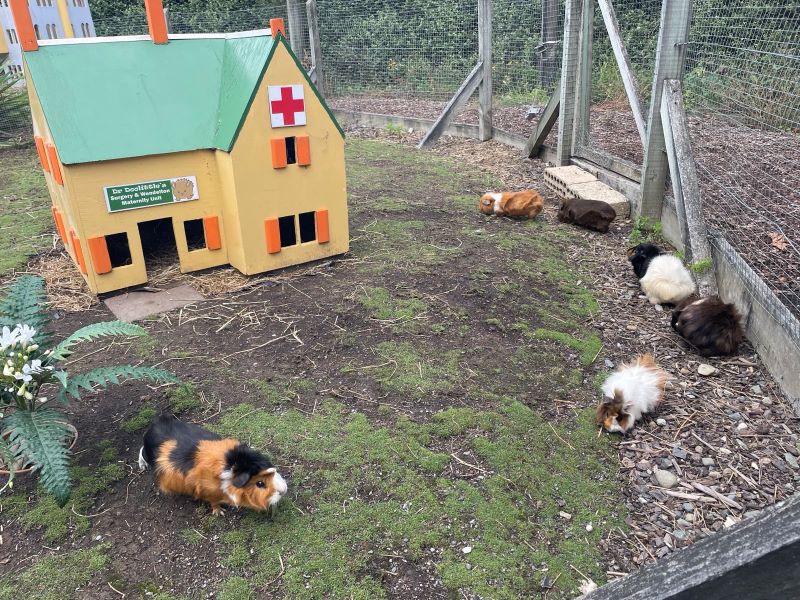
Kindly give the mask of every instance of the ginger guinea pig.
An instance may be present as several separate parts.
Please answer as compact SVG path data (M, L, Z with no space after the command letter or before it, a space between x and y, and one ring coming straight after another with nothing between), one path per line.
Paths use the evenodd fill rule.
M543 209L543 200L541 196L538 192L531 190L526 191L495 193L488 193L482 196L479 204L479 208L482 214L531 219L535 218Z
M189 495L209 503L214 514L220 514L222 504L253 509L259 511L271 510L287 492L287 485L268 458L235 439L225 439L196 425L182 422L170 415L162 415L153 422L145 434L139 457L139 465L142 470L153 466L161 492Z

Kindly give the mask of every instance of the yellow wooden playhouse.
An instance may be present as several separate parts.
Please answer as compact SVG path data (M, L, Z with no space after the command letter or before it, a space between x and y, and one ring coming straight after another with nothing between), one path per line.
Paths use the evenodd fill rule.
M24 63L37 147L53 203L53 213L57 231L93 293L102 293L145 283L148 278L145 257L149 244L174 244L182 273L228 264L245 274L254 274L347 252L349 243L343 132L282 35L282 20L271 20L271 30L227 34L167 35L160 0L146 0L150 36L36 41L25 0L10 0L24 52Z

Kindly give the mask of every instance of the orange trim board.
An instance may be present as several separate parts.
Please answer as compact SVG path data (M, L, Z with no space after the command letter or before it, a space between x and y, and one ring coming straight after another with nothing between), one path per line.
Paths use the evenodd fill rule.
M168 33L165 16L163 10L163 4L162 0L145 0L145 4L148 27L150 36L154 43L159 44L168 44Z
M49 143L45 145L49 162L53 177L58 185L63 185L63 178L56 149L54 145Z
M45 148L44 140L39 136L34 136L34 138L38 155L42 168L46 172L50 172L50 169Z
M27 0L10 0L8 4L11 10L13 20L15 24L16 32L19 39L22 50L27 52L36 51L39 46Z
M281 251L280 229L278 218L265 219L265 229L267 252L271 254L277 253Z
M315 216L316 226L317 242L321 244L330 242L329 225L329 218L328 209L322 210L316 211Z
M57 231L65 246L69 245L68 244L68 240L66 238L66 232L65 230L62 216L59 210L53 205L51 208L53 215L55 224Z
M221 236L219 226L219 220L217 216L203 217L204 234L206 241L206 246L208 250L218 250L222 248Z
M311 164L310 147L310 140L309 136L306 135L302 136L296 136L295 143L297 164L301 166L307 166Z
M112 268L106 240L104 236L89 238L87 241L95 273L100 274L111 272Z
M285 37L286 36L285 23L284 18L273 18L269 21L272 38L276 37L279 32Z
M274 138L271 140L272 158L272 165L274 169L281 169L287 167L287 151L285 138Z
M70 230L70 237L73 247L75 254L75 259L79 267L80 272L83 274L87 274L86 265L80 241L74 230Z

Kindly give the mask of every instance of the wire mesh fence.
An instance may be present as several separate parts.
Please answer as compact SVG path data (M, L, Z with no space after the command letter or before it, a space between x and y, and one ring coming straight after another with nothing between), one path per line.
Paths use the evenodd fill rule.
M768 286L795 315L800 314L800 135L800 5L782 0L758 4L744 0L721 3L710 0L697 0L688 48L684 88L693 148L702 188L705 215L708 224L729 242L754 271ZM797 322L774 314L781 324L797 329ZM758 291L758 281L748 281L748 287ZM754 301L764 302L754 293Z
M30 139L32 135L32 128L28 103L28 99L19 70L12 65L0 60L0 147L16 144Z

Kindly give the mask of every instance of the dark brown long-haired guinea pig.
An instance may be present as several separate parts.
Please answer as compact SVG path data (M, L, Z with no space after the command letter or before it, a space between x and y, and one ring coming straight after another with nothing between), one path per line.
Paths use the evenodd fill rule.
M700 300L689 298L678 304L673 311L671 323L673 328L703 356L714 356L731 354L735 352L743 338L740 314L734 305L724 303L719 296L711 296Z
M170 415L162 415L153 422L144 436L144 444L140 450L139 465L142 470L154 467L161 492L189 495L209 503L214 514L220 514L222 504L262 511L273 508L287 491L287 485L268 458L235 439L225 439L196 425L182 422Z
M484 214L531 219L535 218L543 209L543 200L540 194L532 189L516 192L488 193L483 195L479 203L479 210Z
M558 219L562 222L574 224L604 233L608 231L610 224L617 216L615 209L606 203L601 201L576 198L563 200L558 213Z

